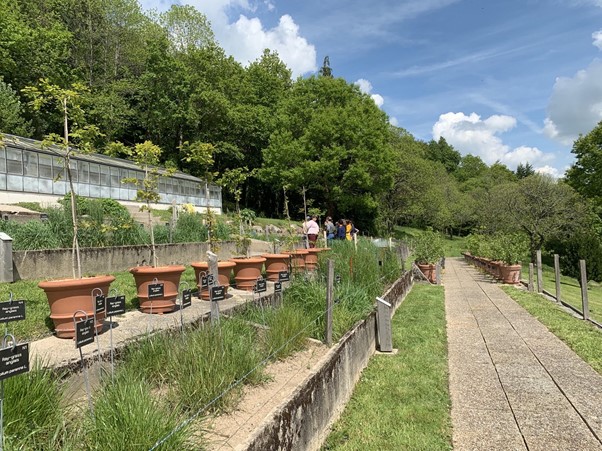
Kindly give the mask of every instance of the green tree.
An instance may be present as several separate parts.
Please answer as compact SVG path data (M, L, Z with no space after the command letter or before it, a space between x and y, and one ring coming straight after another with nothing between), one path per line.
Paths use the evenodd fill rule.
M575 161L571 167L567 170L566 177L566 182L584 197L593 201L598 210L598 214L602 217L602 121L600 121L596 127L587 134L579 137L573 144L572 152L575 156Z
M508 183L497 187L492 190L488 208L481 211L481 220L483 225L492 231L498 230L512 232L521 231L527 235L532 261L535 261L535 252L541 249L546 240L556 237L569 235L575 230L583 229L583 222L587 220L586 207L574 190L564 183L545 175L536 174L521 180L517 183Z
M535 172L533 166L528 162L524 163L526 164L519 163L516 169L516 176L518 179L522 179L532 175L536 173Z
M24 136L28 134L30 126L23 116L23 109L17 93L13 90L11 86L5 83L0 75L0 132L10 133L17 135Z
M369 96L361 93L357 87L339 78L319 77L298 80L278 108L278 125L270 140L269 146L264 150L261 177L275 187L299 191L306 186L309 196L319 205L325 205L330 214L340 214L352 217L362 230L372 230L379 210L379 195L391 186L393 169L393 152L389 142L389 128L386 115L380 111Z
M438 141L432 140L427 144L426 158L430 160L439 162L443 164L448 173L452 173L457 170L459 165L462 160L461 154L448 144L444 137L440 137Z

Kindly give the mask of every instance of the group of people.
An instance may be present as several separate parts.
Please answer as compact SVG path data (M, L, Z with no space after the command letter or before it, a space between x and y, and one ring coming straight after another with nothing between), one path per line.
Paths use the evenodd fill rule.
M323 227L328 242L329 242L335 239L351 241L359 231L355 227L352 221L348 219L341 219L335 224L330 216L325 219ZM306 221L303 226L304 232L307 236L308 242L308 246L311 248L315 247L320 229L316 216L308 216Z

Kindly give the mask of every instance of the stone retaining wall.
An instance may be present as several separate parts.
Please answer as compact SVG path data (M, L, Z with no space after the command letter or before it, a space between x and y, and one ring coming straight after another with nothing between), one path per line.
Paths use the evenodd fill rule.
M241 449L256 451L275 449L318 450L328 434L329 428L339 417L350 397L362 371L375 351L377 339L376 316L374 311L368 318L360 322L337 343L322 360L312 375L294 393L291 398L268 418ZM412 272L407 272L385 293L384 298L393 305L393 311L397 308L411 288L413 283Z
M13 266L14 280L65 278L72 277L72 254L70 249L54 249L52 250L20 251L13 251ZM85 248L80 250L84 275L106 274L121 271L140 265L148 265L150 261L150 245L141 246L124 246L105 248ZM194 261L206 261L206 253L209 249L208 243L181 243L160 245L156 246L159 265L176 264L182 264L187 265ZM222 242L219 246L218 255L219 259L224 260L238 255L235 242ZM251 250L253 254L258 254L272 251L272 244L252 239Z

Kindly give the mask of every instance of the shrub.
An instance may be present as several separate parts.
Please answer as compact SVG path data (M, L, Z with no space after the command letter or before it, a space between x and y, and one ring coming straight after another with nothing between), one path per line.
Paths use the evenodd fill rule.
M422 264L436 264L444 255L443 240L439 234L433 231L426 231L419 235L414 242L414 252L413 252L416 262Z
M201 223L201 216L195 213L181 213L178 218L173 235L173 242L179 243L192 242L205 242L208 238L207 228Z

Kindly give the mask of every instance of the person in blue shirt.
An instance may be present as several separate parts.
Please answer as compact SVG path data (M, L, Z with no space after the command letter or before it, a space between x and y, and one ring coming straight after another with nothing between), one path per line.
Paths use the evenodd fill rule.
M337 231L336 238L341 240L345 240L346 234L345 220L339 220L337 224Z

